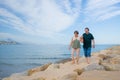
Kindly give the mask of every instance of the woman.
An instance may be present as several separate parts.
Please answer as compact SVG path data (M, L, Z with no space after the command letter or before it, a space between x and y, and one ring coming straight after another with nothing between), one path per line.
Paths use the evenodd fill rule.
M71 57L72 55L72 64L76 63L75 62L76 59L76 61L77 65L79 62L79 58L80 48L80 44L81 38L79 36L79 32L78 31L74 31L74 37L73 35L71 42L70 43L69 50L72 46ZM76 58L74 57L74 53L76 52Z

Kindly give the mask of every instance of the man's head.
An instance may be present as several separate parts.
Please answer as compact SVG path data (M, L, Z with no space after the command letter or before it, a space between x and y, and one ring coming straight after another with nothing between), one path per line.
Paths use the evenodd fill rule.
M89 32L89 28L87 26L85 29L85 33L88 34Z

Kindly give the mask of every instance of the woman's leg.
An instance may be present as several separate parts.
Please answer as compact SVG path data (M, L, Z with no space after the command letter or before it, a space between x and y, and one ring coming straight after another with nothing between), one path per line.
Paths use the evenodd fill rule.
M79 59L80 49L79 47L77 50L76 48L76 59L77 65L79 63Z
M72 50L71 54L72 60L72 64L76 63L75 62L74 55L75 49L73 47Z

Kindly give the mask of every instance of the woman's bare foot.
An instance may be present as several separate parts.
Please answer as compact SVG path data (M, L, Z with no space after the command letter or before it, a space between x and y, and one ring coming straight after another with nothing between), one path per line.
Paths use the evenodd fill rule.
M79 64L79 58L76 58L76 64Z
M75 64L75 61L72 61L72 64Z
M79 64L79 62L76 62L76 64Z
M75 64L75 59L72 59L72 64Z

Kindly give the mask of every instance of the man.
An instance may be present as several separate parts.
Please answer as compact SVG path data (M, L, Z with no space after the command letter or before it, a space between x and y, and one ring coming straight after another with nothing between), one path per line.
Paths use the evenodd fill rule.
M91 51L91 47L95 48L95 43L93 35L89 32L89 28L86 27L85 29L85 33L82 35L83 40L83 44L84 54L86 58L87 63L89 64L90 63Z

